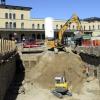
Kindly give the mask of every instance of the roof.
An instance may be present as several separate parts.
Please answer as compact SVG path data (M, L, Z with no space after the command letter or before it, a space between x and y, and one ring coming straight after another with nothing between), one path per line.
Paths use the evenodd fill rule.
M0 8L11 9L24 10L31 10L33 8L29 7L18 6L10 5L6 5L0 4Z
M91 18L87 18L83 19L83 21L92 22L96 21L100 21L100 18L98 17L89 17Z

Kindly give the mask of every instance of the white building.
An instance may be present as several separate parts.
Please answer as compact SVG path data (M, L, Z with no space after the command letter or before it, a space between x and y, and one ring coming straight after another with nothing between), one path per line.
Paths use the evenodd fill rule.
M8 5L0 4L0 37L6 38L10 38L10 39L15 35L18 40L20 40L24 37L27 38L31 38L35 39L44 40L45 38L45 24L44 26L45 20L43 19L37 19L31 18L30 13L31 13L31 9L33 8L29 7L25 7L19 6ZM91 22L81 21L82 26L85 33L91 33L95 30L100 30L100 22L98 21ZM57 33L62 26L66 21L67 20L57 20L55 19L53 24L54 26L55 36L57 36ZM76 25L74 24L73 23L70 27L70 29L74 30L76 29ZM64 32L70 34L74 33L70 31L68 31L70 32Z

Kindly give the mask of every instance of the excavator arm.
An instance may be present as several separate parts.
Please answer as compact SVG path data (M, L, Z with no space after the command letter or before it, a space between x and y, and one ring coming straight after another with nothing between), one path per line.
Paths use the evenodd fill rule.
M62 27L59 31L58 34L58 41L60 45L62 40L63 34L69 27L72 23L76 23L77 25L77 30L82 30L81 22L80 21L78 17L79 16L77 16L74 14L71 19L68 20Z
M76 23L77 25L77 30L82 30L81 22L80 21L77 15L74 14L68 21L67 19L67 21L62 27L59 31L58 34L58 38L56 40L52 39L54 40L49 40L47 39L45 43L46 43L46 44L49 49L54 48L55 48L55 50L59 49L63 49L64 48L64 44L62 42L63 35L66 30L68 30L68 29L72 23Z

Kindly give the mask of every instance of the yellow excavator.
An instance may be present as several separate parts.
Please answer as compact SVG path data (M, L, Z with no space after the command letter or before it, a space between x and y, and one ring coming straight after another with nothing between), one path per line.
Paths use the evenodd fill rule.
M62 27L59 31L58 34L58 38L54 40L47 40L46 43L47 41L47 46L50 48L54 48L54 50L58 50L56 49L60 50L58 49L64 49L65 46L62 42L63 35L66 30L68 30L68 29L72 23L76 23L77 25L77 31L83 30L82 29L81 23L79 17L75 14L73 14L73 15Z
M72 95L71 91L69 91L69 87L70 87L68 82L66 80L65 74L64 72L64 76L56 76L55 79L55 88L51 90L51 93L59 98L63 98L63 95L73 96Z

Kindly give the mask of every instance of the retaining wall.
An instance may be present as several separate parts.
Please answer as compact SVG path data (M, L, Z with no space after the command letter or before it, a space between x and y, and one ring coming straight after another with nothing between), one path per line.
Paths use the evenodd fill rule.
M10 52L4 55L0 55L0 100L3 100L7 90L12 81L15 74L16 68L16 52L14 51L12 52Z

